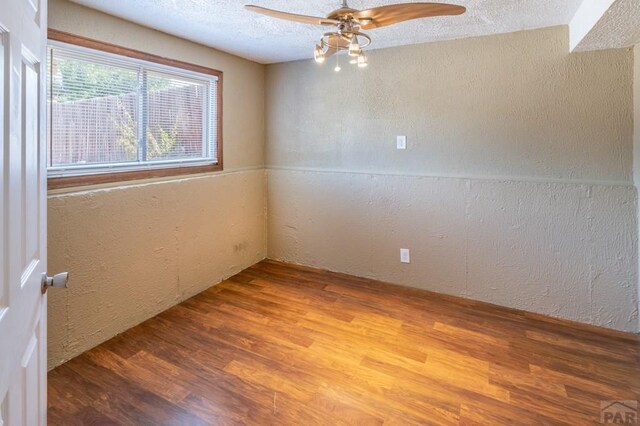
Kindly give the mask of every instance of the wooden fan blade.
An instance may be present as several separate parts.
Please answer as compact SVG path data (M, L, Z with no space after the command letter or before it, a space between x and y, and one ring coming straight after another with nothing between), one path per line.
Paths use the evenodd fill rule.
M368 29L378 28L413 19L438 16L453 15L459 15L465 12L466 8L461 6L441 3L406 3L404 4L397 4L378 7L366 10L359 11L353 14L354 19L362 20L362 29Z
M274 10L253 5L246 5L245 8L250 11L269 16L281 19L297 22L316 25L335 25L341 22L337 20L319 17L308 16L304 15L290 13Z

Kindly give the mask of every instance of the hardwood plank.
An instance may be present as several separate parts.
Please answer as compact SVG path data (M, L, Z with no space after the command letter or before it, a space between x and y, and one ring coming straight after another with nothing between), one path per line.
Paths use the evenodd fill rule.
M640 398L640 337L482 303L330 272L265 260L49 372L49 424L285 424L325 425L524 424L598 424L600 400Z

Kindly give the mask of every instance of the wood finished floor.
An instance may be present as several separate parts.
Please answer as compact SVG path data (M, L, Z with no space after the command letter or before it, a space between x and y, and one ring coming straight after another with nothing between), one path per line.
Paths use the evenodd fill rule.
M49 423L53 425L122 424L151 425L248 424L267 425L484 424L488 425L599 424L600 400L640 400L640 337L547 318L485 304L398 287L343 275L264 261L49 372Z

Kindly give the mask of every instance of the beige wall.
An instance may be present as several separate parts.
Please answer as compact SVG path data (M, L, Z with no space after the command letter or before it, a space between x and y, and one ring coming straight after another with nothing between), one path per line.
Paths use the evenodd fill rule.
M640 43L634 47L634 78L633 82L634 92L634 142L633 157L634 183L636 187L636 193L638 193L638 188L640 185ZM640 237L640 197L638 197L638 205L637 209L638 213L638 234ZM638 287L638 292L640 296L640 278L639 276ZM638 308L640 311L640 301Z
M561 27L495 36L371 51L366 71L343 65L343 73L333 73L331 59L323 66L307 61L267 66L266 88L268 193L268 256L274 258L418 287L628 331L638 331L636 196L632 181L633 109L633 55L629 49L569 54L567 29ZM399 248L411 248L411 265L399 263ZM408 136L408 150L395 150L395 135Z
M69 271L71 275L70 287L67 291L49 292L49 366L53 367L266 257L264 145L264 66L158 32L61 0L49 0L49 27L161 55L218 69L224 72L224 172L187 178L140 182L49 194L49 272Z
M633 175L636 186L640 185L640 43L634 47L634 75L633 80L634 112L634 134L633 167Z

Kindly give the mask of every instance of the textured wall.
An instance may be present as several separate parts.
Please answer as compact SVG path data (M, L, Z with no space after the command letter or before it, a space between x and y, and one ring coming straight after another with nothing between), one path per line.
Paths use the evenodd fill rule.
M49 301L49 358L51 367L63 362L257 262L265 258L264 199L264 170L224 173L195 178L104 189L49 197L49 268L54 271L67 270L71 273L70 288L65 291L51 291Z
M331 61L323 67L309 61L267 66L268 253L273 258L375 278L628 331L637 330L637 268L636 199L632 181L633 108L632 93L633 58L630 49L568 54L567 28L555 28L504 35L373 51L366 71L344 66L340 74L333 73ZM412 249L412 264L399 264L400 247ZM408 150L395 150L395 135L408 135Z
M629 183L632 171L631 147L632 121L632 54L628 49L569 54L566 27L495 36L378 50L370 52L370 66L363 71L345 64L340 74L332 72L333 58L320 67L312 61L267 66L267 162L268 166L301 167L404 174L427 174L437 176L494 177L579 180ZM408 135L408 151L395 151L395 135Z
M70 271L70 288L63 292L49 292L49 368L55 366L264 258L266 254L264 143L264 66L102 14L62 0L49 0L49 27L165 56L215 68L224 71L224 172L200 176L131 183L50 194L48 212L49 272Z
M634 181L636 185L640 185L640 44L637 44L634 48L634 95L634 153L633 157L634 161Z
M637 44L634 48L634 132L634 147L633 151L634 173L634 181L636 188L636 193L638 193L638 187L640 187L640 44ZM638 220L638 236L640 236L640 197L638 197ZM640 278L639 276L638 284L638 288L639 300L640 298ZM640 318L638 328L640 329ZM640 310L640 300L638 309Z

